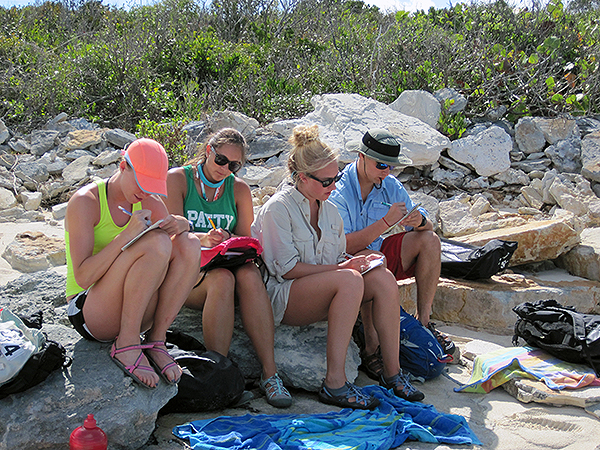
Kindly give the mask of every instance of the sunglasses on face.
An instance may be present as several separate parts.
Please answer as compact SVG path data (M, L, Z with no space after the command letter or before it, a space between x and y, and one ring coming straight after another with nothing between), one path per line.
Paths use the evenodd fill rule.
M308 177L321 183L324 188L328 187L329 186L333 183L335 183L339 181L342 177L342 173L338 173L335 177L331 178L327 178L323 180L318 178L313 175L309 173L306 173Z
M211 147L214 153L214 160L217 165L222 166L228 165L228 169L233 173L235 173L241 169L242 163L238 161L231 161L225 156L221 154L217 153L215 149Z
M380 170L384 170L392 167L388 164L385 164L380 162L376 162L376 166L375 164L376 169Z

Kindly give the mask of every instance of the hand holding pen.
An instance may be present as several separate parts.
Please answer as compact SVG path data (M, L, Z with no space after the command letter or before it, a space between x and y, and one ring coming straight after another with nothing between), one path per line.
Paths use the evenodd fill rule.
M139 217L146 225L146 226L150 226L152 223L150 219L151 215L151 211L143 209L135 212L135 214L129 211L123 207L119 205L118 204L118 209L120 210L127 215L133 218L135 217Z
M207 243L206 247L212 247L226 240L227 239L223 229L217 228L212 218L208 218L212 228L210 229L206 235Z

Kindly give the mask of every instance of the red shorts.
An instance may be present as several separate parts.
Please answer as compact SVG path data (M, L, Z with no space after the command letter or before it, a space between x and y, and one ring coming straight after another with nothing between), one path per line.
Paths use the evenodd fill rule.
M402 266L401 253L402 242L406 232L395 234L388 237L383 241L380 251L384 254L387 260L387 267L395 276L397 280L401 280L414 277L415 269L415 263L405 271Z

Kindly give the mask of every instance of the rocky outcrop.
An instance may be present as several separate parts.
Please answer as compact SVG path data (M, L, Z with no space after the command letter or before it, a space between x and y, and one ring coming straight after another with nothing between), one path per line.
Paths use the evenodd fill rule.
M432 319L451 323L459 323L466 326L502 334L512 334L517 316L511 309L523 302L531 302L542 299L552 298L565 305L573 306L578 312L600 314L600 283L572 276L559 269L538 274L524 274L508 273L494 276L490 279L473 281L440 278L433 304ZM416 285L413 279L399 281L402 306L412 314L416 309Z
M42 383L22 393L0 400L0 447L10 449L38 448L39 441L44 443L44 448L57 450L66 448L71 431L82 424L88 413L93 414L109 437L109 449L135 450L145 444L153 431L158 412L177 392L177 388L161 382L156 390L141 389L109 359L109 344L84 341L67 321L64 289L65 277L46 270L28 275L24 275L0 289L0 308L7 308L17 314L27 316L39 310L43 312L44 324L42 330L49 338L62 344L73 362L68 368L55 371Z

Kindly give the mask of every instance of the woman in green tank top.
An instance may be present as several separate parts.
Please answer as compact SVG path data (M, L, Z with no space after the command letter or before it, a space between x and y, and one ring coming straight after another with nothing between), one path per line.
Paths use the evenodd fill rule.
M65 239L67 247L67 286L68 316L75 329L86 339L113 343L109 354L115 364L144 387L155 388L161 378L169 384L177 384L183 371L168 353L164 343L167 331L197 279L189 274L189 267L199 266L197 255L200 245L189 236L187 219L169 214L161 196L166 197L168 158L162 145L152 139L139 139L129 145L116 173L107 180L81 187L69 200L65 220ZM133 244L127 245L144 231L149 231ZM148 226L159 222L160 228L151 230ZM145 333L144 341L140 341L140 333Z
M174 215L182 215L188 219L191 232L201 243L203 247L211 248L235 235L250 236L250 230L253 219L253 204L249 186L241 179L233 175L242 167L247 146L244 137L236 130L226 127L213 135L200 148L197 155L185 166L169 170L167 179L168 197L166 201L169 212ZM198 281L185 302L185 306L203 311L202 318L203 337L206 348L227 355L232 337L234 325L234 300L237 296L244 327L255 349L262 366L262 372L259 386L270 404L277 407L289 407L293 400L278 375L274 358L274 319L270 301L258 269L252 262L233 269L213 269L207 273L198 271Z

